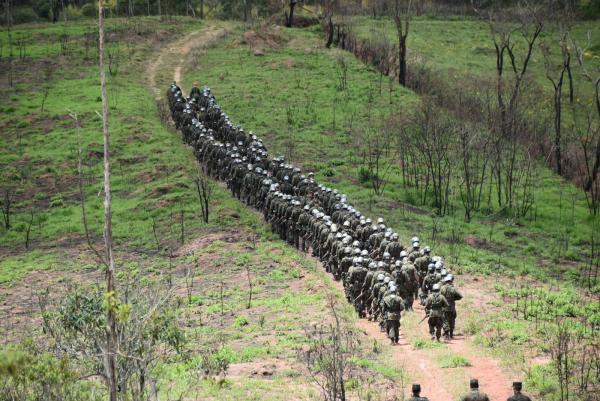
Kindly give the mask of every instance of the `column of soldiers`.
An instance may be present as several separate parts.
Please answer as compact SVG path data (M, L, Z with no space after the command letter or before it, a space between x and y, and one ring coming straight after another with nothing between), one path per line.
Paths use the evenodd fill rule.
M289 164L282 156L270 158L262 140L250 131L246 133L243 128L232 123L226 113L221 110L209 88L193 87L188 98L184 97L179 87L174 82L166 93L176 127L182 132L184 141L192 147L206 174L226 182L235 197L262 211L265 219L280 237L297 248L319 258L335 279L343 282L347 298L354 306L358 315L378 323L383 331L387 332L392 343L398 343L401 312L412 310L416 298L424 305L427 312L432 339L440 340L442 333L448 339L453 337L456 315L455 302L463 298L453 285L453 277L445 267L442 258L431 255L430 247L421 247L419 237L413 237L408 248L400 242L398 235L380 217L374 222L348 203L345 195L316 182L313 173L303 174L300 169Z
M234 196L261 211L274 232L291 245L318 258L335 279L342 281L348 301L352 303L358 315L378 323L382 331L386 332L392 344L398 344L401 312L412 310L414 301L419 300L426 310L431 338L439 341L442 335L447 339L453 338L456 316L455 303L463 297L453 284L453 276L445 266L441 257L432 255L430 247L421 247L419 237L413 237L408 248L402 244L397 233L387 226L382 218L373 221L347 202L346 195L316 182L313 172L306 173L286 162L283 156L270 158L263 141L253 133L233 124L225 112L221 110L209 88L200 89L195 83L187 99L174 81L166 93L174 123L183 135L183 139L193 150L205 173L226 183Z

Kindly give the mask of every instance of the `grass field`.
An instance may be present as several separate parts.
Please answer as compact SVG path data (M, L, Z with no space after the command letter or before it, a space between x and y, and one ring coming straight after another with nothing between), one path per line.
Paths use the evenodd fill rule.
M411 27L408 38L409 58L418 59L433 70L455 74L456 84L459 85L462 79L467 79L470 74L492 77L496 75L496 55L489 25L485 22L477 19L451 18L415 17L411 22ZM588 69L593 70L600 65L600 28L595 21L578 21L572 25L570 39L578 46L585 50L585 60L589 65ZM375 37L384 37L393 43L397 42L395 25L392 19L386 18L375 19L364 17L355 17L353 21L353 28L359 38L368 39ZM545 77L544 57L539 44L545 43L551 45L558 38L558 33L552 33L552 25L547 21L545 30L540 36L538 44L535 48L531 62L531 72L541 85L545 86L550 90L550 84ZM523 43L519 35L515 35L517 54ZM551 46L553 56L559 58L559 53ZM574 66L577 60L573 60Z

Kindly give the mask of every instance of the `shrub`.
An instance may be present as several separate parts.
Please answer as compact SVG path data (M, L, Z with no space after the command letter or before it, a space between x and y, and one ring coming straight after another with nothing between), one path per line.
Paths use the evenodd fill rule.
M248 319L244 316L237 316L235 319L235 326L238 327L246 326L249 324Z
M60 358L36 348L32 341L28 340L17 346L8 346L0 349L0 387L2 391L0 395L0 401L9 400L59 400L68 401L101 400L100 391L91 391L94 384L88 381L79 380L79 375L71 366L67 357Z
M52 208L56 207L60 207L64 205L62 194L57 194L51 198L49 206Z
M31 7L16 7L13 12L13 23L17 24L34 22L38 21L38 16Z
M364 183L370 182L371 178L372 180L372 175L370 171L367 167L363 166L361 166L358 171L358 176L359 182Z
M39 18L45 20L49 20L51 19L52 11L51 13L50 3L46 0L37 0L32 3L33 7L34 10Z
M89 4L84 4L81 8L81 14L86 17L93 18L97 17L98 11L96 7L95 3L87 3Z
M458 355L453 355L449 356L446 356L442 358L441 363L441 367L444 368L449 368L466 367L471 366L471 363L465 357Z

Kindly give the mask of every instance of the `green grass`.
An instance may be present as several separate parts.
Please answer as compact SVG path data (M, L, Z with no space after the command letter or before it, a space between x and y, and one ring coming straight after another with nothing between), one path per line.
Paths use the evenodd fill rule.
M344 52L319 48L322 38L317 30L283 30L284 39L294 38L290 45L275 49L267 49L265 57L252 57L248 48L239 44L240 31L210 49L198 66L187 71L184 87L188 88L193 79L210 86L222 107L234 121L262 136L271 154L288 154L294 163L316 172L317 179L347 194L350 202L372 217L380 215L406 239L417 233L438 254L444 255L458 272L500 273L515 276L527 276L550 281L570 270L573 282L579 282L578 264L586 262L589 252L588 242L599 220L590 218L583 193L542 166L536 167L535 206L528 218L513 218L505 216L488 217L497 210L481 211L470 224L465 222L459 204L451 215L440 218L434 217L430 205L421 203L415 189L404 187L399 167L392 166L383 196L375 196L369 186L358 181L358 172L363 163L364 144L360 143L358 132L371 129L381 129L380 122L392 114L406 116L419 101L414 94L384 79L379 93L379 75ZM348 65L346 90L339 90L341 56ZM484 246L469 245L464 242L466 237L475 237L483 242Z
M441 368L448 368L467 367L472 366L468 359L462 356L458 355L446 355L441 358L440 363Z
M488 23L482 20L465 18L445 18L415 17L411 22L408 40L408 47L413 57L417 55L430 67L437 71L451 72L455 78L466 77L470 74L490 77L495 75L495 51ZM589 49L584 56L592 67L600 65L600 28L595 21L579 21L572 27L571 36L580 47ZM384 37L393 43L397 42L395 23L389 18L374 19L366 17L355 17L353 27L360 38L365 39ZM544 57L538 45L534 50L531 67L533 74L544 85L549 85L545 80ZM545 30L540 36L538 43L551 43L557 35L553 33L551 25L548 23ZM517 53L525 43L516 35ZM558 57L559 53L553 51L553 56ZM589 43L586 35L590 33Z

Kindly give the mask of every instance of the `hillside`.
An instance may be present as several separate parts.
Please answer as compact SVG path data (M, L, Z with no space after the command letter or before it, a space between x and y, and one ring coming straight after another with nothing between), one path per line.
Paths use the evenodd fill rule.
M244 26L240 23L176 18L164 21L154 18L108 19L109 52L112 56L109 78L113 143L114 229L118 266L126 283L130 275L149 289L167 287L175 294L177 320L187 339L182 354L164 353L154 367L160 399L268 400L319 399L319 389L308 374L301 356L310 342L309 335L319 324L332 322L332 303L348 331L356 333L358 341L347 386L351 399L404 399L412 382L421 382L429 399L452 400L463 394L471 377L478 376L494 400L508 397L511 379L524 379L528 392L552 400L560 390L550 363L553 337L545 322L554 319L540 312L550 299L576 317L589 315L592 327L599 313L585 275L598 220L590 218L582 192L543 166L537 166L535 213L519 219L482 211L468 224L459 211L440 217L406 185L393 149L403 145L394 141L381 162L387 173L384 190L377 195L361 174L373 136L384 129L392 139L395 131L384 123L391 118L408 118L422 103L418 95L394 83L340 49L324 49L321 28L289 29L276 26ZM37 295L48 287L52 304L59 304L63 294L100 284L103 271L90 249L82 221L78 158L81 153L83 189L91 245L101 249L102 211L100 191L102 175L102 141L95 47L89 44L95 28L92 20L76 22L19 26L11 33L22 40L24 57L15 60L12 71L2 58L0 162L3 192L12 198L11 229L0 231L0 330L6 339L4 351L31 336L35 350L46 352ZM466 299L458 304L458 339L440 344L429 341L421 307L403 316L400 347L392 347L376 325L356 317L341 288L315 259L280 241L260 215L231 196L225 185L214 182L208 223L202 223L195 179L201 175L191 150L184 145L169 116L163 93L174 78L186 93L194 82L209 86L233 121L262 136L271 155L283 154L295 165L316 173L316 179L346 194L350 201L371 217L382 216L405 240L416 234L448 262ZM443 69L452 60L432 47L428 54ZM206 374L207 359L228 366L220 375ZM71 366L80 373L86 368L73 359ZM523 311L523 299L531 302L531 310Z

